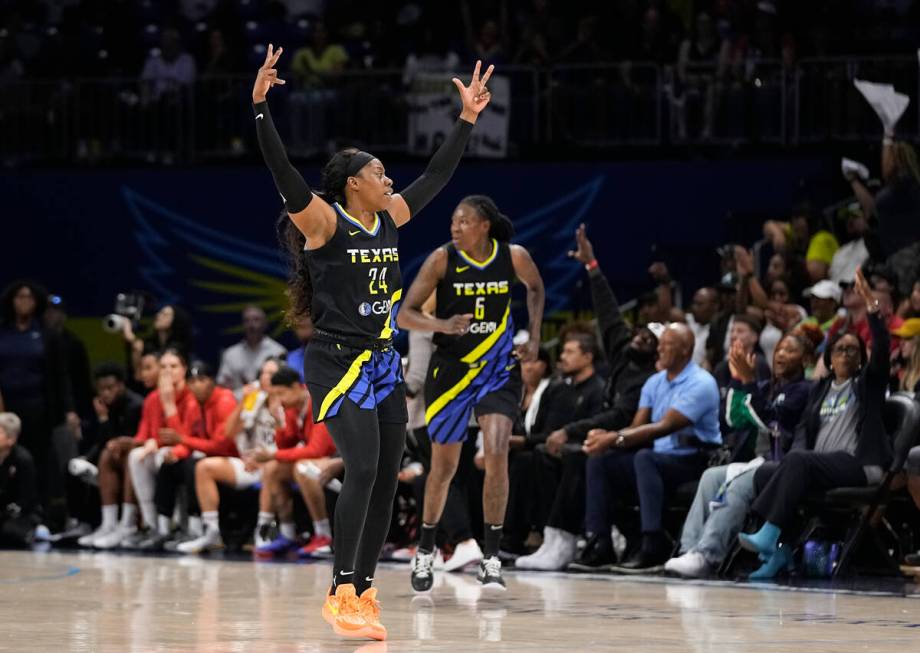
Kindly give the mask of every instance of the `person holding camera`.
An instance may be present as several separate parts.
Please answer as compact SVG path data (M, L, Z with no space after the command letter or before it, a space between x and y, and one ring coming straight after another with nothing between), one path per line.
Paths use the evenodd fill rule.
M171 346L187 358L191 355L193 348L193 333L191 317L186 310L174 304L169 304L162 307L155 315L152 327L154 331L144 338L135 334L136 322L128 318L123 319L118 326L129 349L128 358L130 376L137 382L143 384L141 373L143 366L142 359L147 351L158 355ZM132 388L140 392L142 388Z

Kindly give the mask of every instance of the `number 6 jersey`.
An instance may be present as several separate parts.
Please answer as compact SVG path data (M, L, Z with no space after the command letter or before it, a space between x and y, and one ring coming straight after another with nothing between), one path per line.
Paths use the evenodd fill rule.
M336 231L332 238L319 249L304 251L313 285L312 319L317 329L341 336L366 340L389 339L396 331L395 317L402 294L401 276L399 266L397 226L387 211L376 212L372 229L367 229L336 202L333 206L337 216Z
M435 333L434 340L439 352L470 364L476 363L484 358L491 359L508 357L512 351L513 325L511 314L511 290L516 278L509 245L493 240L491 254L483 261L477 261L451 243L444 246L447 252L447 269L437 288L436 316L442 320L455 315L472 314L469 331L461 336Z

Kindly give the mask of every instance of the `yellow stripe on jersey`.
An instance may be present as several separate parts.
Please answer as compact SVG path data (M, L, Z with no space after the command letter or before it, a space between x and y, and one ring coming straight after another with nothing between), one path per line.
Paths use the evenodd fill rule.
M373 236L377 234L380 224L379 214L375 212L374 217L374 226L369 231L360 221L349 214L345 210L339 203L335 203L344 218L360 228L366 233Z
M492 251L485 261L478 261L474 259L462 250L458 249L457 251L461 258L462 258L468 263L479 269L483 269L493 262L497 255L499 248L497 241L492 238Z
M427 408L425 414L426 424L430 423L433 418L451 401L457 397L465 388L469 386L472 382L482 371L486 366L482 365L470 369L461 380L434 401Z
M501 322L494 332L491 334L475 348L460 360L465 363L473 363L478 361L484 354L488 352L495 343L507 329L508 320L510 313L510 300L506 307L504 315Z
M371 350L364 350L355 359L351 364L348 370L339 382L326 395L321 405L317 421L322 421L329 410L338 398L346 394L356 380L364 363L370 360L372 354Z
M402 292L402 287L394 292L390 300L390 311L387 317L383 328L379 337L382 339L390 338L394 330L391 326L392 318L393 305L401 300Z

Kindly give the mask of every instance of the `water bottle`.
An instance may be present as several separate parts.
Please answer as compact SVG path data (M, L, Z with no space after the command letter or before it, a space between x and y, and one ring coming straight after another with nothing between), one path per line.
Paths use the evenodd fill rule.
M768 424L770 431L772 457L773 461L778 463L782 460L784 453L782 443L782 434L777 421L772 421Z

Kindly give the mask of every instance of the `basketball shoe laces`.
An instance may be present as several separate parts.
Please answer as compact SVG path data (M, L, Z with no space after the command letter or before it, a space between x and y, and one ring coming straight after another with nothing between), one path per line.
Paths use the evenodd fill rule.
M487 576L500 576L501 572L501 560L496 556L483 559L483 566Z
M434 551L430 552L424 552L417 549L412 571L413 575L420 577L426 577L432 574L434 556Z

